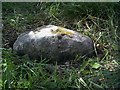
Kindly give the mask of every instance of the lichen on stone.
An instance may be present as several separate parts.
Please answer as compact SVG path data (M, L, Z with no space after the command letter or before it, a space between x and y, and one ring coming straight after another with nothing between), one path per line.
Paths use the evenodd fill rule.
M52 28L51 32L54 34L60 34L71 35L75 33L65 28L61 27L58 26L58 29L54 30Z

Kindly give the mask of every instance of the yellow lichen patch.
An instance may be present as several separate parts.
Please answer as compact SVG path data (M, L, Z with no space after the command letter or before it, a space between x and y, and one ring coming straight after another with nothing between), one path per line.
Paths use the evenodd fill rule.
M75 33L71 31L70 31L67 29L62 27L58 27L58 29L56 30L52 30L50 31L54 34L62 34L71 35Z

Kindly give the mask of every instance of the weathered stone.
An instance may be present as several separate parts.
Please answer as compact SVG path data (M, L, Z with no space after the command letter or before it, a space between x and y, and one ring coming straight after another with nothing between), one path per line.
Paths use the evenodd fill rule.
M94 50L93 45L93 43L91 39L87 36L81 34L72 30L67 29L62 27L52 25L48 25L36 29L36 30L23 33L18 37L13 46L13 49L18 52L17 53L21 55L28 54L30 58L38 58L42 56L43 58L47 58L51 60L64 61L66 61L75 58L75 55L84 55L89 56L93 55Z

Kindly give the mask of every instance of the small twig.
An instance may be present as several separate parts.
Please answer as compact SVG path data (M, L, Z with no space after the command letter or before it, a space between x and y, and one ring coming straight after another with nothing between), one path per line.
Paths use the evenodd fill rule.
M61 23L64 23L62 21L58 19L55 15L52 14L53 18L54 18Z
M85 22L86 27L90 30L90 28L87 22Z

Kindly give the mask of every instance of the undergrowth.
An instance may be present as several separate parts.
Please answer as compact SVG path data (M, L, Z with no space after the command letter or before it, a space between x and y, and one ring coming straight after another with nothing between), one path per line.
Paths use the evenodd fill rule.
M65 2L57 3L18 3L12 2L14 3L2 3L2 7L3 31L3 38L2 59L3 59L1 64L3 73L1 82L0 86L4 89L13 88L30 88L28 89L35 88L43 89L58 88L73 88L93 90L99 89L112 88L119 88L120 84L120 69L119 65L120 63L118 55L118 45L117 45L119 37L118 34L118 24L119 18L120 12L119 14L120 4L118 3L69 3ZM27 55L21 56L17 56L13 50L12 51L12 46L18 35L23 32L32 30L40 26L45 25L49 25L47 24L52 24L60 26L74 30L81 33L89 36L94 41L94 45L96 53L96 57L89 58L76 56L76 58L70 64L66 65L58 65L57 61L55 65L46 62L49 61L41 57L39 60L35 60L31 61ZM82 60L82 64L78 62ZM35 61L40 61L38 62Z

